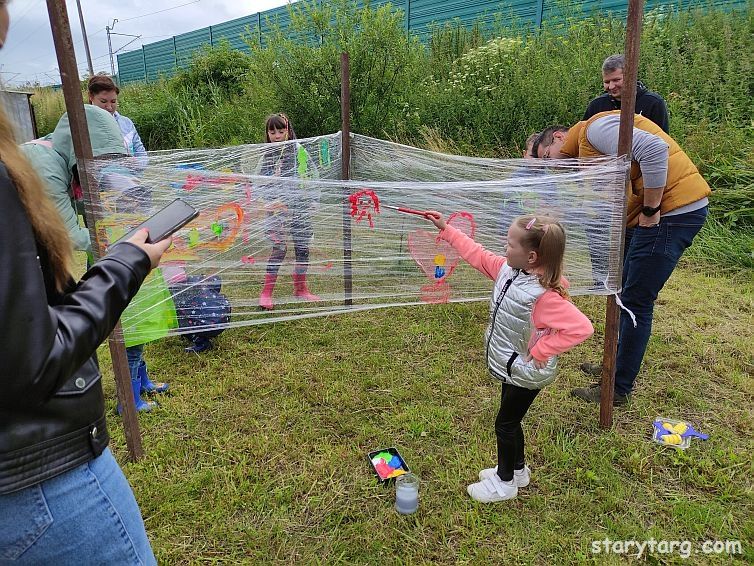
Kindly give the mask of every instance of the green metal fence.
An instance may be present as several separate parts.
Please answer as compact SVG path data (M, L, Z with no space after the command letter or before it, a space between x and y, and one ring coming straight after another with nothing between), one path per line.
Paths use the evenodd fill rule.
M121 84L154 80L161 76L170 77L179 69L187 65L194 53L206 45L216 45L225 40L233 48L249 52L249 42L264 45L264 38L277 23L284 32L290 25L290 8L286 5L280 7L189 32L164 40L144 45L141 49L117 55L118 75ZM558 0L477 0L473 2L466 0L393 0L392 6L403 13L407 32L423 37L427 36L435 26L453 22L469 25L479 22L491 23L498 17L504 22L515 22L535 29L558 10ZM581 0L579 7L586 16L600 12L624 15L627 9L627 0ZM683 5L715 6L730 9L746 6L748 0L692 0ZM645 11L670 5L660 0L646 0ZM371 7L387 4L388 0L372 0Z

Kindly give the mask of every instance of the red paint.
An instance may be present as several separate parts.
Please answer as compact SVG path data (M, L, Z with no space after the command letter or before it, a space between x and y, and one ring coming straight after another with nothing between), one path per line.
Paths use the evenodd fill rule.
M373 218L373 214L379 214L380 210L380 203L379 198L373 190L368 189L364 189L349 195L350 211L350 215L357 223L366 217L369 223L370 228L374 228Z
M191 191L202 185L205 185L209 187L227 185L235 185L241 183L241 179L234 177L228 177L220 176L216 177L190 173L187 175L186 180L182 187L182 190Z
M430 304L443 304L449 302L451 291L451 287L444 279L425 285L421 287L421 297L423 302Z

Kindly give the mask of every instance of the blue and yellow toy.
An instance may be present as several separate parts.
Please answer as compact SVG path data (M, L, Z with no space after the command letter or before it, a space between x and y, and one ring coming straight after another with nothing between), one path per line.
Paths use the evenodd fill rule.
M653 439L657 444L685 449L689 446L692 438L709 439L708 435L698 432L691 424L681 421L660 417L656 417L653 423Z

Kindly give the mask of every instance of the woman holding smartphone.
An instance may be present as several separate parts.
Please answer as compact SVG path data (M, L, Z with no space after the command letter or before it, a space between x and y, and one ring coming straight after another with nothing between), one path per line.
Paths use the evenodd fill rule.
M0 562L13 561L19 564L156 564L133 492L108 447L108 436L100 374L95 353L151 269L157 266L171 240L147 245L145 231L141 231L126 242L113 246L108 255L93 265L77 284L71 276L72 247L69 234L35 171L15 143L12 126L0 108L0 263L0 358L4 361L0 374ZM0 0L0 48L5 43L9 20L7 0Z

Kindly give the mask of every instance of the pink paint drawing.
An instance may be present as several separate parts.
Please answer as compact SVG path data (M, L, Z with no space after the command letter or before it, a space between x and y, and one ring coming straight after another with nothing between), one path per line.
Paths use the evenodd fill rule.
M410 254L430 281L430 283L421 287L422 301L431 304L445 303L450 300L451 288L447 280L456 268L461 258L455 249L436 235L423 230L417 230L408 234L408 245ZM458 212L452 214L448 219L447 223L470 237L474 237L476 226L473 216L467 212Z

